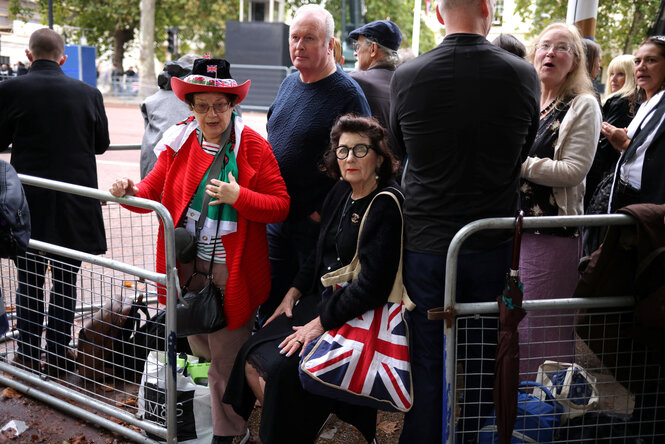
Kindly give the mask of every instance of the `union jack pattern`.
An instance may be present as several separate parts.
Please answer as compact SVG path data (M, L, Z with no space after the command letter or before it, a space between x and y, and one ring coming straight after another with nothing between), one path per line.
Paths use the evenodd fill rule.
M388 303L348 322L340 328L324 333L311 350L307 352L301 364L301 370L306 374L328 385L336 386L367 398L363 404L372 405L370 400L376 400L375 407L387 410L386 401L395 410L406 411L410 409L412 402L411 374L409 356L407 329L403 316L403 303ZM330 396L330 388L326 393L320 393Z

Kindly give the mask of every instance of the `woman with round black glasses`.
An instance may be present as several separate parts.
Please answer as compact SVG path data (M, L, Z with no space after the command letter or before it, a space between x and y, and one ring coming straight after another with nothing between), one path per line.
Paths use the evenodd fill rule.
M339 180L326 197L321 211L321 228L316 250L306 268L301 270L278 308L263 328L243 347L236 360L224 401L232 404L239 414L249 417L257 397L263 406L260 433L262 444L289 442L314 442L318 431L331 412L355 425L370 442L375 436L376 409L352 406L305 392L301 387L298 375L299 356L306 345L328 330L342 326L346 322L386 303L397 271L401 250L402 220L400 210L391 196L379 195L372 204L360 237L359 227L370 202L381 190L395 194L401 204L404 197L394 178L399 166L386 144L386 132L375 119L345 115L338 119L331 131L331 148L326 152L325 167L328 175ZM353 257L357 247L362 270L357 280L332 292L324 290L319 279L322 275L347 265Z

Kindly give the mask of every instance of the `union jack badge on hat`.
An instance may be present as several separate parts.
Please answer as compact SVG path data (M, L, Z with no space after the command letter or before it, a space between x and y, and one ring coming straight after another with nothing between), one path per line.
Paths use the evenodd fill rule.
M182 79L175 77L171 79L172 90L180 100L185 101L185 96L190 93L215 92L237 95L238 99L234 104L238 104L243 101L247 94L251 83L250 79L239 85L232 77L230 73L230 64L225 59L214 59L198 59L194 61L192 73ZM214 72L214 77L209 76Z

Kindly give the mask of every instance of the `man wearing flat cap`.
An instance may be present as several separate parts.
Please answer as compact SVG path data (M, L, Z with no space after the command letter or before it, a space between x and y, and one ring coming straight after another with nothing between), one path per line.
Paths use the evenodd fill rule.
M359 84L367 99L373 116L387 129L389 128L390 96L390 83L395 69L399 63L399 58L397 54L402 38L399 28L394 22L387 20L378 20L367 24L351 32L348 37L354 40L354 54L357 59L358 71L349 74ZM400 150L389 132L388 142L390 149L400 160L404 153Z

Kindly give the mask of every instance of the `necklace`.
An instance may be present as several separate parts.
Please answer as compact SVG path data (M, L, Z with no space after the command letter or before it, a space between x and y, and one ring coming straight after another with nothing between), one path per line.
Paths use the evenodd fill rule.
M355 202L351 197L351 193L349 193L342 208L342 212L339 219L337 229L335 233L335 250L337 254L337 262L341 261L341 257L339 244L343 221L347 217L348 213L352 208ZM352 216L358 217L355 212Z
M540 116L543 116L547 114L554 106L558 99L558 97L557 97L548 105L542 110L540 112Z

